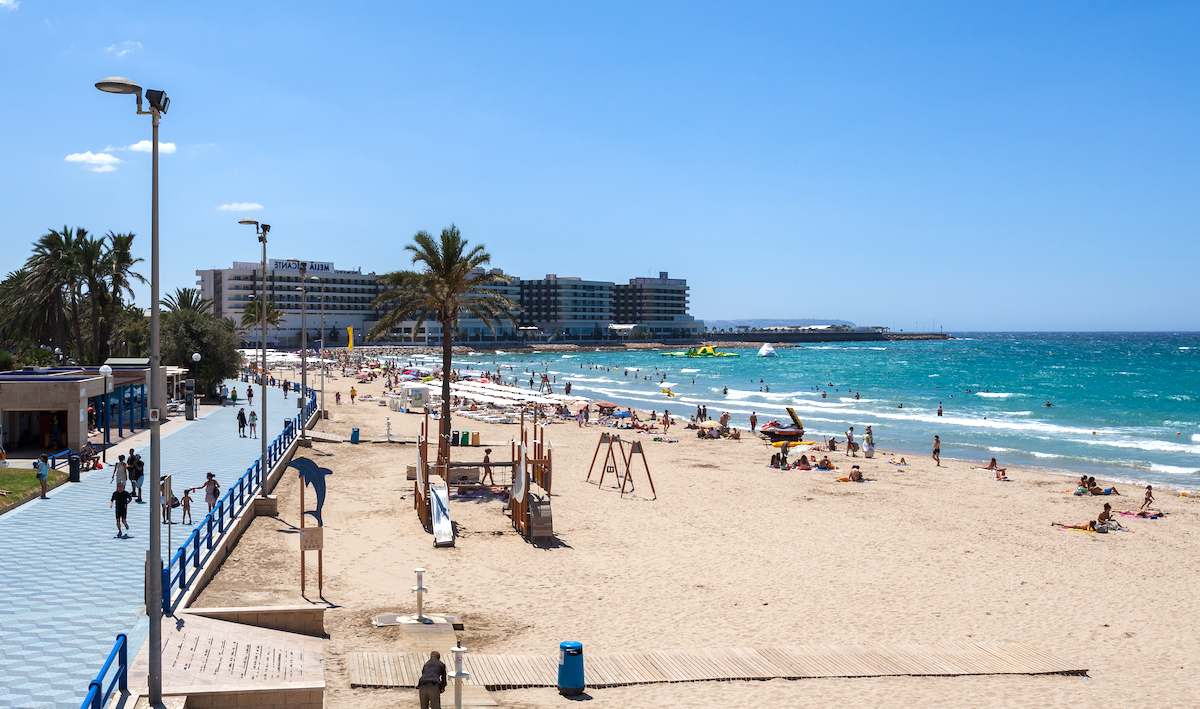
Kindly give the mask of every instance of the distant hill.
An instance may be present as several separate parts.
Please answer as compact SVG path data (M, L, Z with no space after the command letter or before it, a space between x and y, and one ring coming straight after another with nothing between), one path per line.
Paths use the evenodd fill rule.
M760 328L771 327L804 327L818 325L843 325L854 327L855 323L848 321L833 319L735 319L733 320L705 320L705 326L711 329L730 329L740 327Z

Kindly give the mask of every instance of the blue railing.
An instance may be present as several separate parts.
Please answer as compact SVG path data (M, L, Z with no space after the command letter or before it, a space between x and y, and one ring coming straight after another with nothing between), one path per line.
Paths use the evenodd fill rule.
M292 443L299 434L300 428L317 410L316 392L309 387L306 391L307 402L302 413L289 420L283 432L268 445L265 466L261 457L243 473L236 483L228 488L201 523L186 539L162 571L162 606L164 614L170 614L196 579L200 567L248 504L252 504L254 498L263 484L263 475L272 469L286 453ZM121 633L97 678L91 684L81 709L101 709L112 692L113 682L105 690L102 683L115 658L119 658L117 679L122 690L127 688L128 659L127 636ZM55 455L62 456L71 452L64 451Z
M259 459L243 473L236 483L228 487L213 508L185 540L162 571L162 601L164 614L170 614L191 586L214 546L219 545L222 538L248 504L252 504L263 483L263 475L273 469L297 437L305 421L315 413L317 404L314 390L308 388L305 410L288 421L284 431L268 445L266 466Z
M115 686L125 692L128 688L128 642L127 635L123 633L118 635L114 646L107 659L95 679L90 683L88 693L80 709L102 709L107 703ZM105 688L104 682L115 660L117 662L116 673Z
M50 467L56 469L60 463L60 457L64 463L68 460L73 451L71 449L67 449L48 456Z

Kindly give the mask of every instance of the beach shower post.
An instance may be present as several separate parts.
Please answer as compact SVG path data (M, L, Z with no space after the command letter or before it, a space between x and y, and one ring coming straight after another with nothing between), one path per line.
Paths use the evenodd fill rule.
M454 654L454 671L452 676L455 683L455 709L462 709L462 690L463 682L469 678L469 673L464 670L464 655L467 650L461 646L461 641L459 641L457 646L450 649Z
M432 622L423 615L423 595L428 590L423 584L423 575L427 569L421 568L414 568L417 576L417 583L411 590L417 594L417 613L411 617L417 621L423 623Z

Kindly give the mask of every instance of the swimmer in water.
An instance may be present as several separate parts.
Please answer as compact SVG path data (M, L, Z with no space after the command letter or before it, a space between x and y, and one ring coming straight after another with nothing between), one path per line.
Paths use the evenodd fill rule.
M1046 407L1050 407L1055 406L1050 402L1048 401L1042 406Z

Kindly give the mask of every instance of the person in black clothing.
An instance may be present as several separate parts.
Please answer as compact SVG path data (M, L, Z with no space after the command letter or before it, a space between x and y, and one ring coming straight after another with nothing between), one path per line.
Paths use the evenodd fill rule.
M128 505L133 498L131 494L124 489L126 485L122 482L117 484L117 489L112 495L110 499L110 508L116 505L115 512L116 522L118 533L117 538L127 538L127 534L123 533L122 528L122 523L126 532L129 528L127 520L127 511Z
M239 437L246 437L246 432L247 420L244 407L238 411L237 420L239 433Z
M144 479L144 462L131 447L127 461L127 476L132 486L130 493L132 495L136 493L138 503L142 503L142 487Z
M441 709L440 696L447 686L447 674L445 664L441 661L439 652L434 651L430 653L430 658L423 666L422 673L417 686L419 693L421 709Z

